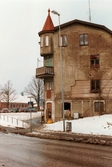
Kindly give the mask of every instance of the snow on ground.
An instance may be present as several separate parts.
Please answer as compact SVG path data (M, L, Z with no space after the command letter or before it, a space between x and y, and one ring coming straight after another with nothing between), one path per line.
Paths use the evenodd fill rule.
M2 115L15 118L21 120L27 120L31 118L29 117L32 116L32 118L37 118L41 117L41 112L32 112L32 115L30 115L30 112L27 113L25 112L21 113L1 113L0 115Z
M112 136L112 114L107 115L97 116L84 118L72 120L65 120L65 131L66 129L67 122L71 122L71 131L74 133L88 134L99 135L107 135ZM63 121L59 121L61 122L57 122L52 124L46 124L44 128L44 130L61 131L63 131Z
M23 121L35 118L40 118L41 116L41 112L36 112L30 113L30 112L28 113L0 113L0 125L4 126L7 127L5 126L18 127L22 127L26 128L30 125L28 124Z
M65 129L66 131L67 123L67 122L71 122L71 132L76 133L86 134L101 135L107 135L112 136L112 114L107 114L109 115L96 116L92 117L88 117L79 119L69 120L65 120ZM49 124L45 124L43 130L48 131L63 131L63 121L60 121L55 123ZM10 114L2 113L2 115L7 115L7 114L12 117L17 119L23 120L30 119L30 113L14 113ZM41 117L41 112L36 113L32 114L32 118L39 117L37 118ZM0 119L0 125L7 126L9 126L7 122Z

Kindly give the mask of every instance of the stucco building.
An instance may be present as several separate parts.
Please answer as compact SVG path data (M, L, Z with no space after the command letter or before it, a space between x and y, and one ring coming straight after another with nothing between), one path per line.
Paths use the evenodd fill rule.
M61 39L60 39L62 55L63 65L63 73L64 95L64 102L65 118L74 118L74 113L78 113L78 117L84 117L105 114L112 113L112 46L112 31L104 26L102 25L92 23L78 20L74 20L60 25L61 35ZM42 67L36 69L36 77L44 79L44 86L45 90L44 95L44 117L46 123L50 117L54 122L62 119L62 97L61 95L62 91L61 87L60 64L60 55L59 32L59 26L54 27L50 14L50 10L48 10L48 15L44 25L42 31L39 32L40 40L40 54L44 59L44 63Z

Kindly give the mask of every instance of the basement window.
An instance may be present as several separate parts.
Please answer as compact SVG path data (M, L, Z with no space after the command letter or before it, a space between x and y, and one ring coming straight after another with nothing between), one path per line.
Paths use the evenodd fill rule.
M99 67L99 55L91 55L90 60L91 68L95 68Z
M80 44L81 46L85 46L88 45L88 34L80 34Z
M91 93L99 93L100 91L100 80L91 80Z

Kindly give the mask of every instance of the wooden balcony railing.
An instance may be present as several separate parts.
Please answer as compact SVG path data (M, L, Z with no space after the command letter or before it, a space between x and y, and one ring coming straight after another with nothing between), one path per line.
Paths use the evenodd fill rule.
M37 68L36 71L36 78L40 78L53 77L54 75L54 67L48 67L44 66L44 67Z

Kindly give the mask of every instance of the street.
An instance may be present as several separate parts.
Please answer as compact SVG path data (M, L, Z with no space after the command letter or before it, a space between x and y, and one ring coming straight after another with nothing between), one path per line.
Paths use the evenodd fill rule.
M0 167L4 166L7 167L49 167L47 166L56 167L111 167L112 165L112 148L108 146L94 145L79 143L63 141L55 140L50 140L35 138L11 134L8 134L0 133Z

